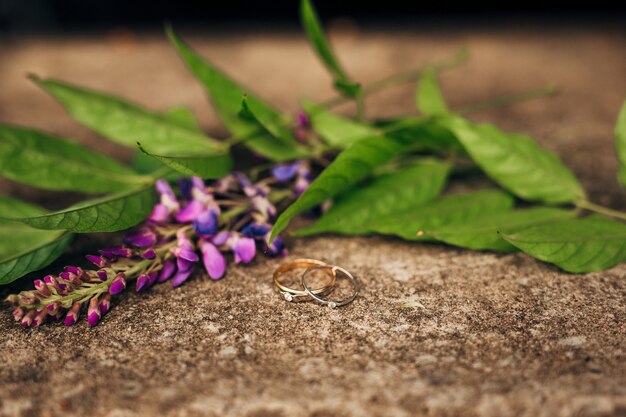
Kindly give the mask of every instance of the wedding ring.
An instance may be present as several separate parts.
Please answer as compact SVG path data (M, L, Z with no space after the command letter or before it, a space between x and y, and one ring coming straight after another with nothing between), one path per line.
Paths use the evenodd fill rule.
M274 282L284 299L288 301L294 301L298 298L304 297L308 298L310 294L325 294L334 287L336 278L334 272L330 270L328 274L329 278L329 282L321 287L313 289L301 290L290 288L281 283L279 278L288 272L297 269L305 269L313 267L324 267L328 265L322 261L311 259L295 259L297 260L280 265L276 270L273 275Z
M354 300L358 292L358 286L356 280L353 275L343 268L331 265L317 265L307 268L301 277L301 283L306 293L315 300L332 308L342 306L348 304ZM307 276L310 272L317 270L325 270L337 280L341 276L345 278L350 284L352 288L352 293L348 298L337 300L324 297L321 292L316 292L310 289L307 283Z

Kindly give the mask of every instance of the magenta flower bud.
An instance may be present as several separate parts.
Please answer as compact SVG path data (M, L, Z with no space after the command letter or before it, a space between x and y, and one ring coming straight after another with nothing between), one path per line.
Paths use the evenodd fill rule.
M142 274L137 278L136 285L136 292L139 292L148 287L149 282L149 278L147 274Z
M157 280L159 275L158 271L151 271L147 274L148 276L148 285L149 287L156 283Z
M48 316L48 313L44 310L37 310L37 314L33 320L32 325L33 327L37 327L44 323L45 323L46 320Z
M202 202L198 200L192 200L183 208L176 214L176 220L180 223L189 223L195 221L199 214L203 212L207 209L206 205Z
M96 272L97 277L102 281L104 281L108 280L108 273L106 270L102 269L101 269Z
M101 256L91 255L87 255L86 258L87 260L95 265L100 268L103 268L109 266L109 262L105 258Z
M201 241L199 245L202 255L205 268L210 277L215 280L220 279L224 275L226 268L226 261L223 255L215 245L207 241Z
M112 295L116 295L122 292L126 287L126 282L125 277L123 273L119 273L114 279L111 284L109 288L109 293Z
M171 283L173 287L177 287L183 284L189 277L193 271L193 267L192 267L185 271L178 270L174 277L172 278Z
M34 281L34 285L35 289L39 291L42 295L46 296L50 296L51 294L49 289L45 283L44 281L38 279Z
M156 257L156 252L154 249L150 248L150 249L145 250L141 255L142 258L147 259L155 259Z
M53 281L55 277L52 275L46 275L43 279L45 284L53 286L54 284L54 282Z
M298 111L296 114L296 123L298 127L307 128L311 126L310 120L307 114L306 113L302 111Z
M134 253L133 249L122 246L116 246L99 251L101 255L107 258L112 259L118 257L127 258L131 257Z
M235 264L243 263L247 263L251 262L254 258L256 253L256 247L254 239L246 237L234 236L232 244L232 249L235 255Z
M16 307L12 313L13 316L15 321L21 321L21 320L24 316L25 312L23 308L21 307Z
M93 296L90 301L88 308L88 322L90 327L94 327L100 321L101 315L98 296Z
M65 266L64 269L65 271L73 274L80 278L82 278L83 277L85 273L82 268L74 266Z
M66 315L65 319L64 320L64 325L66 326L70 326L76 323L80 314L81 305L83 305L79 302L74 302L72 306Z
M176 270L176 263L172 260L166 260L163 265L163 267L160 272L158 278L158 282L163 282L167 280L173 275Z
M45 311L50 315L55 315L57 312L60 306L60 303L58 302L53 302L45 307Z
M25 327L30 327L33 321L33 320L38 313L38 311L36 310L29 310L23 317L20 324Z
M126 237L124 240L127 244L140 248L144 248L149 247L155 244L157 240L157 235L151 228L145 227L136 232L128 235Z
M106 293L101 297L99 305L101 316L103 316L110 310L111 302L111 294L107 293Z

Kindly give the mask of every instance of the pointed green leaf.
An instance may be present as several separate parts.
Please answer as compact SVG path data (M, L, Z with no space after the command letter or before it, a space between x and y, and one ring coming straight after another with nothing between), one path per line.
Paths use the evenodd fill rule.
M47 231L35 229L21 223L5 221L0 221L0 285L7 284L30 272L37 270L46 266L60 255L71 239L71 234L64 231ZM22 201L4 196L0 196L0 216L32 216L41 214L46 211L41 208Z
M417 163L407 168L388 174L384 174L373 178L370 182L339 196L329 211L316 223L308 227L297 230L292 234L302 236L326 232L336 232L348 234L368 223L381 217L421 206L435 198L441 191L445 184L449 169L449 165L438 161L430 160Z
M610 268L626 260L626 224L598 216L591 216L583 219L570 219L532 227L516 232L503 234L503 238L526 253L542 261L555 264L565 271L577 273L600 271Z
M181 106L177 106L170 109L163 115L171 122L177 124L190 130L194 130L199 133L203 134L198 121L195 116L191 110L185 107Z
M0 125L0 174L15 181L46 189L79 191L90 193L97 193L117 191L130 188L149 181L149 178L139 176L130 169L105 156L90 150L77 143L38 131L14 126Z
M543 207L507 211L498 213L489 213L458 223L454 223L423 231L426 236L430 236L440 241L453 245L476 250L491 250L505 252L512 252L518 249L500 237L499 232L510 233L529 227L574 217L575 211Z
M379 134L379 130L373 127L335 114L318 105L304 101L302 106L309 118L314 129L329 145L341 148L345 148L366 137Z
M317 14L310 0L302 0L300 6L301 21L309 39L319 57L333 76L335 87L349 97L356 97L360 92L360 85L350 80L347 74L340 64L330 47L318 18Z
M339 154L335 160L329 165L300 197L278 217L272 231L271 239L275 238L279 233L285 229L292 218L302 212L318 205L322 202L346 191L353 185L370 176L375 168L390 161L390 160L410 147L413 142L393 139L383 136L370 136L359 141Z
M116 194L112 194L96 199L83 201L66 209L35 216L11 218L3 219L18 221L39 229L57 230L62 229L81 233L88 232L111 232L126 229L143 221L150 213L155 201L155 194L152 185Z
M252 106L257 117L264 120L280 120L282 116L278 111L252 94L249 90L245 89L208 62L204 60L183 42L173 31L171 27L167 26L166 31L171 42L193 75L201 82L214 105L221 120L231 133L236 137L244 139L244 145L269 159L277 161L284 161L298 158L302 156L299 150L286 145L263 130L255 120L250 120L240 115L242 97L247 94L247 100Z
M619 173L619 180L622 185L626 187L626 100L622 106L618 116L615 128L615 139L616 147L618 158L620 164Z
M435 68L429 67L422 72L419 81L416 96L416 103L418 108L422 114L430 116L447 113L448 108L441 92L437 78L437 72Z
M436 119L428 119L412 117L403 117L401 118L380 122L376 126L387 136L403 140L411 140L423 150L444 151L462 155L466 153L464 149L455 136L451 133L449 129L442 127Z
M394 235L407 240L433 240L427 236L418 236L418 232L422 230L432 230L450 224L455 224L469 220L486 213L496 213L508 210L513 206L513 198L508 194L494 190L485 190L467 194L452 195L416 208L381 217L363 225L352 234L361 234L376 233Z
M183 174L193 176L198 176L204 178L220 178L229 174L232 169L232 159L229 153L225 152L205 153L199 153L184 155L174 155L170 154L166 155L161 155L149 152L138 142L140 150L144 153L154 158L169 167Z
M34 81L58 100L75 119L107 138L127 146L135 147L138 140L155 152L166 154L172 152L209 152L223 149L224 145L206 136L196 128L192 128L186 123L181 123L179 115L175 123L170 116L148 111L139 106L116 97L70 85L62 82L50 79L43 80L33 77Z
M476 163L484 170L487 175L502 186L521 198L533 201L540 201L551 204L574 202L584 197L584 192L580 184L572 172L562 163L555 153L540 148L537 143L525 135L504 133L495 126L487 124L475 125L459 117L446 117L439 119L442 125L450 129L456 136Z

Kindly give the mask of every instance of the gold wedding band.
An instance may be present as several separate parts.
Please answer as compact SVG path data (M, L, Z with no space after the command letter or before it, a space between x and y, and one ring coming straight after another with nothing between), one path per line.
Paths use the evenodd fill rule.
M290 271L297 269L302 269L306 270L312 267L323 267L328 265L326 263L318 260L310 259L297 259L293 261L283 264L277 268L273 275L274 282L284 299L291 302L298 298L304 297L309 298L310 293L317 295L326 293L334 287L336 277L333 270L329 270L329 282L321 287L307 290L289 288L280 282L280 277Z

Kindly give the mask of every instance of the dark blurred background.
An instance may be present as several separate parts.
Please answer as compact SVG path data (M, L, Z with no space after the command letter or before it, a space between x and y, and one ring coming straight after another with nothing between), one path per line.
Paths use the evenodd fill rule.
M99 30L122 26L137 29L160 29L164 21L219 30L250 25L256 27L291 28L297 24L298 0L251 1L231 0L213 1L191 0L141 0L137 1L125 0L92 1L80 0L0 0L0 31L7 33ZM462 24L499 25L510 23L547 23L557 25L576 23L611 22L621 23L626 22L626 2L605 0L580 2L527 0L523 1L497 1L491 0L469 1L419 1L391 0L372 2L354 0L342 1L319 0L315 1L323 20L346 17L369 23L418 24L431 25L444 21Z

